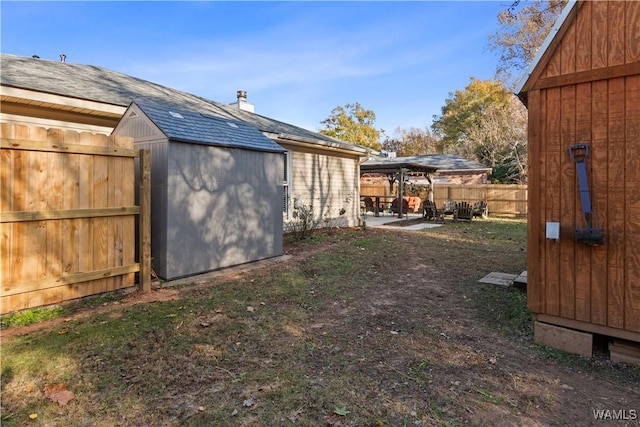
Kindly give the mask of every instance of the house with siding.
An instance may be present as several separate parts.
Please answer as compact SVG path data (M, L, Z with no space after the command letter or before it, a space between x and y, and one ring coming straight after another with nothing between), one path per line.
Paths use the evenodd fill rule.
M324 135L257 114L246 101L246 93L239 91L234 104L224 104L100 67L94 66L1 54L0 93L2 106L0 116L2 122L111 135L119 124L124 136L127 119L125 115L128 110L148 106L167 106L190 114L197 113L203 118L212 117L234 123L245 129L252 128L284 150L283 154L277 154L277 161L271 163L275 171L281 173L279 185L281 194L279 215L284 231L296 204L312 205L318 217L336 218L333 222L345 226L359 225L359 165L362 157L368 154L366 149L328 137ZM163 133L169 144L183 144L180 137L172 138L163 127L155 123L157 132ZM254 214L241 208L240 203L232 206L238 216ZM196 144L189 139L190 146L213 147L208 143ZM243 174L244 170L239 169L232 173ZM142 140L135 146L146 146ZM249 141L249 151L255 151ZM146 119L152 118L142 110ZM234 146L235 151L244 149Z
M616 341L640 343L640 22L640 1L570 1L543 45L517 91L518 95L528 108L529 179L528 224L528 305L535 319L536 341L590 357L592 334L609 337L612 357L616 354ZM636 344L636 361L640 364L640 345Z

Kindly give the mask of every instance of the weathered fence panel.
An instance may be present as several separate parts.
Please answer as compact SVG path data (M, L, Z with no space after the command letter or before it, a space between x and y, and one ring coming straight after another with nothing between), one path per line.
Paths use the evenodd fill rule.
M445 200L450 199L457 201L465 201L472 204L483 199L487 202L490 215L515 216L527 216L527 185L521 185L486 184L482 185L447 184L435 184L433 192L433 199L437 206L442 206ZM361 184L361 194L372 195L385 195L394 194L395 190L391 191L388 185ZM426 198L427 192L421 192L420 197Z
M135 158L140 157L140 152L132 149L134 141L123 138L113 138L101 135L2 123L0 127L0 258L0 313L6 313L134 286L136 272L140 272L140 284L148 289L149 277L147 262L135 262L136 239L135 220L142 210L135 203Z

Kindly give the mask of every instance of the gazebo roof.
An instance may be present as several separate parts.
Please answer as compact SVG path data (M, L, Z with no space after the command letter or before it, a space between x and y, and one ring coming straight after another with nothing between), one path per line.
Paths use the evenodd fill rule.
M434 155L428 155L390 158L384 157L378 157L372 158L362 163L360 169L362 173L394 174L401 169L406 169L410 172L416 172L433 173L438 171L457 172L491 172L492 169L481 163L458 156L450 154L438 154Z

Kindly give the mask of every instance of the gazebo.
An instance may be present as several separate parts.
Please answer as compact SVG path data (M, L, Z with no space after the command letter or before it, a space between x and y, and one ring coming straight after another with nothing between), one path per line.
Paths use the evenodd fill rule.
M397 179L398 183L398 189L397 196L398 200L402 200L404 193L403 185L406 174L423 173L430 185L433 185L432 175L439 171L470 173L490 173L492 169L481 163L458 156L450 154L435 154L433 155L428 155L401 157L375 157L363 162L360 166L360 175L370 173L379 174L388 176L391 186ZM398 209L398 218L402 218L402 209ZM433 202L433 192L430 192L429 199Z

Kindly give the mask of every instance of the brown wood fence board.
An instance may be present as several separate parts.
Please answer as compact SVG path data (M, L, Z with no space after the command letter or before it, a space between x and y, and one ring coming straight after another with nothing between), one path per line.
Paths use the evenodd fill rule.
M466 201L472 204L477 201L484 200L488 202L490 215L522 216L526 216L528 209L527 194L528 190L526 185L511 185L489 184L477 185L455 184L436 184L434 187L434 200L439 207L447 199L452 199L458 201ZM361 184L360 194L372 195L389 195L388 185Z
M47 210L62 210L64 202L64 180L65 176L63 172L65 155L60 153L48 153L49 165L49 175L47 192L49 199ZM46 263L47 267L47 277L57 277L62 275L62 261L60 255L63 250L63 243L62 239L53 239L49 238L47 241L47 247L46 251L47 255ZM47 221L47 236L60 236L62 232L62 221ZM47 140L53 137L49 134Z
M139 237L138 248L140 256L140 281L142 292L151 292L151 236L150 232L151 228L150 224L151 212L151 162L150 153L147 149L140 152L140 163L139 168L140 172L139 195L140 193L139 202L141 211L139 225L140 230Z
M53 142L45 142L37 140L32 141L21 138L12 138L6 137L0 143L0 148L23 150L34 152L58 152L72 154L83 154L107 156L122 157L138 157L137 150L118 147L98 146L86 145L91 143L91 140L86 138L82 139L76 138L71 138L76 142L65 144L60 144ZM92 133L88 135L94 136Z
M139 271L139 264L135 263L134 264L95 270L88 272L83 272L52 278L44 278L22 282L19 288L3 284L2 288L3 296L9 296L21 294L28 292L47 290L64 285L72 285L81 284L89 281L104 280L103 278L111 277L115 275L134 273Z
M132 286L141 263L135 263L135 216L140 214L140 208L134 205L134 158L140 156L139 151L128 148L133 142L126 138L110 138L104 135L32 127L1 123L0 158L1 171L0 237L2 292L0 296L0 314ZM144 277L145 291L150 290L149 277ZM150 258L143 263L149 266Z
M122 180L122 169L118 168L120 159L116 158L114 162L109 162L107 175L109 178L107 192L109 200L108 206L115 206L122 205L121 191L119 187L123 185ZM123 222L112 218L106 218L106 247L108 248L107 257L105 261L105 266L115 266L120 265L116 256L118 239L121 232L120 228ZM113 290L117 288L117 282L116 278L108 278L106 279L108 289Z
M4 212L0 212L0 223L21 222L25 222L43 220L55 220L66 219L89 218L107 217L116 216L127 216L141 213L139 206L123 206L119 207L96 208L80 209L68 209L58 210L36 211Z
M97 270L107 268L109 256L112 251L108 243L108 218L93 218L93 241L92 245L94 252L92 258L93 264L91 270ZM103 157L94 157L93 194L93 208L104 208L109 207L109 177L108 173L111 159ZM110 289L110 284L107 279L97 280L92 282L93 289Z

